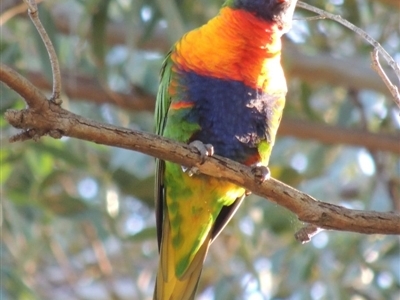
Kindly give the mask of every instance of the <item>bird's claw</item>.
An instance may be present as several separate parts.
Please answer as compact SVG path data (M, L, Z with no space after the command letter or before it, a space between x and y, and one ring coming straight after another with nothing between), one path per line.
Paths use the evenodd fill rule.
M182 171L188 175L189 177L193 177L191 176L196 175L200 173L198 168L196 166L190 167L181 166Z
M199 153L201 157L201 161L200 164L204 164L206 157L212 156L214 153L214 147L210 144L205 144L198 140L192 141L194 142L189 143L189 146L196 149ZM190 177L194 175L199 173L199 171L198 167L194 166L192 167L188 167L182 166L182 171L188 174Z
M257 165L253 165L252 167L251 165L251 171L253 174L257 183L261 184L262 183L270 178L270 171L268 167L264 166ZM245 190L245 196L248 196L252 194L252 191L250 190Z
M269 168L265 166L256 165L252 167L251 171L253 174L257 182L260 184L269 179L271 174Z
M199 164L203 164L205 161L206 157L212 156L214 153L214 147L210 144L205 144L197 139L189 144L190 147L194 148L200 153L201 157L201 163Z

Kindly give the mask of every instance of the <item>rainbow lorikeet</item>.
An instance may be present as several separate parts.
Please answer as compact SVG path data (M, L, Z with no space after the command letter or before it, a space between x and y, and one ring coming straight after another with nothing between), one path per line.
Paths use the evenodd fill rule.
M161 72L161 82L156 103L156 128L157 134L185 143L203 143L211 144L216 154L250 166L267 166L284 105L287 89L284 74L280 64L281 48L281 37L290 27L297 0L227 0L216 17L203 26L188 33L174 45L165 60ZM154 296L158 300L186 300L193 299L207 251L210 245L231 218L245 196L245 189L223 180L201 174L192 176L184 172L181 166L168 162L158 160L156 174L156 214L160 259Z

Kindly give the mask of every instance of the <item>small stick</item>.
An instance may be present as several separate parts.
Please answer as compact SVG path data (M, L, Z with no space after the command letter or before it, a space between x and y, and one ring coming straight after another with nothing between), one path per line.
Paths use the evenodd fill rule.
M49 37L40 20L36 0L24 0L28 6L28 12L29 16L41 37L44 44L48 53L51 65L53 78L53 88L52 95L50 100L59 105L63 102L60 100L61 88L61 74L59 64L55 50L53 45Z
M371 67L376 71L391 93L397 106L400 108L400 94L398 89L397 86L393 85L392 83L383 70L380 64L379 59L379 50L380 49L376 48L371 53L371 58L372 62Z

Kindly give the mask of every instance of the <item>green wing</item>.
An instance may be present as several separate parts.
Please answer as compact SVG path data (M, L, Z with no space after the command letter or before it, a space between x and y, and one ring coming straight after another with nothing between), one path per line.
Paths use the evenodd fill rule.
M171 98L168 92L168 88L170 83L171 77L171 71L172 61L170 57L171 50L167 55L163 63L162 67L160 71L160 84L158 92L156 101L155 114L156 134L162 135L165 127L165 123L168 110L171 103Z
M172 61L170 57L171 50L167 55L163 63L160 73L160 86L158 92L156 101L155 114L156 134L163 135L168 111L171 102L171 98L168 92L168 90L171 78L172 67ZM165 200L164 189L164 176L165 162L159 159L156 160L155 187L155 199L156 221L158 244L160 250L162 234L163 210Z

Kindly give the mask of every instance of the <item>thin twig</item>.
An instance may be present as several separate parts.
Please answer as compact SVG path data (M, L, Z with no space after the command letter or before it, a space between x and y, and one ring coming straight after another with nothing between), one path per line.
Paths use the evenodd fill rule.
M331 19L341 24L350 29L359 35L374 47L374 51L379 51L383 57L394 71L400 82L400 67L395 61L378 42L369 35L364 31L348 21L344 19L339 15L332 14L307 4L303 2L299 1L296 6L313 12L326 18ZM393 95L393 89L389 88L389 89L394 97L396 103L400 108L398 101L397 95L395 92ZM381 73L377 72L381 77L384 82L386 80L381 75ZM388 77L385 75L386 79Z
M58 59L53 45L48 35L39 18L39 14L37 4L35 0L24 0L28 6L28 12L29 16L41 37L44 44L48 53L51 65L53 78L53 88L52 95L50 100L59 105L63 102L60 100L61 90L61 74Z
M297 18L293 18L293 20L300 21L313 21L320 20L324 20L327 18L324 16L315 16L311 17Z
M10 143L15 142L30 140L38 141L40 138L41 137L47 133L43 131L41 132L35 129L27 129L15 135L14 135L9 139Z
M376 47L371 54L371 58L372 62L371 67L376 71L383 81L393 96L395 102L400 109L400 94L398 89L397 86L393 85L392 83L382 68L379 61L379 51Z

